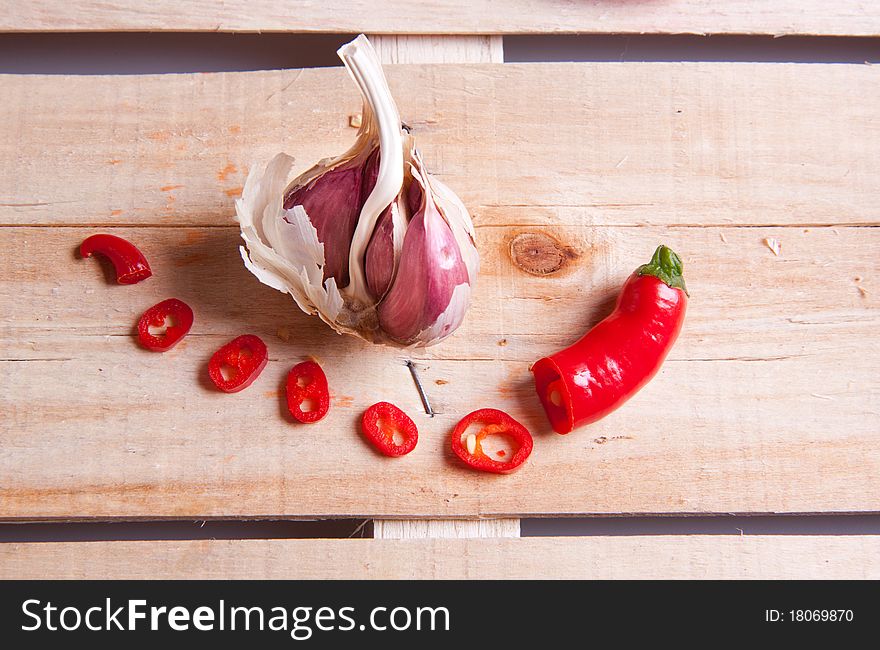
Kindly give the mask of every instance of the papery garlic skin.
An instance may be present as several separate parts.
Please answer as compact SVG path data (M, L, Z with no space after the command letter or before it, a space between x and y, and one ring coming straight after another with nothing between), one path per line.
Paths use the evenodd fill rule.
M323 320L338 330L336 321L343 309L344 302L333 277L323 280L324 246L318 239L317 232L302 208L283 210L282 203L284 189L294 160L285 154L278 154L267 166L263 175L250 171L241 199L236 200L237 217L241 227L241 236L247 246L240 249L245 266L263 283L280 291L289 293L301 309L307 313L319 315Z
M291 295L304 312L318 315L338 332L356 335L369 341L402 347L431 345L449 336L463 321L479 267L473 224L465 206L449 188L427 173L409 134L402 129L399 115L376 55L368 40L363 35L339 49L339 55L364 98L363 119L354 146L339 157L323 160L288 184L293 159L279 153L262 172L252 168L235 209L245 245L240 249L246 267L263 283Z

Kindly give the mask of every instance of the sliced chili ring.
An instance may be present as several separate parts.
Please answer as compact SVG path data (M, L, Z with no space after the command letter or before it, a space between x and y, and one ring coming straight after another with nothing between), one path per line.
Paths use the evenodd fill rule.
M145 257L135 245L124 239L110 234L95 234L83 241L80 247L80 255L84 258L88 258L94 253L100 254L110 260L114 267L118 284L128 285L137 283L150 277L152 273L149 265Z
M151 351L163 352L169 350L177 344L191 329L194 319L193 311L187 304L175 298L171 298L163 301L149 308L141 317L138 323L138 337L142 346ZM152 332L151 329L159 329L162 331Z
M268 361L268 352L265 344L258 336L248 334L237 337L222 347L213 354L209 362L209 376L218 389L224 392L232 393L240 391L252 384L264 369Z
M417 427L411 418L399 408L389 402L379 402L369 407L362 416L362 431L366 438L384 455L394 457L406 455L414 449L418 441L418 432Z
M522 465L529 456L533 447L533 438L525 427L506 413L496 409L487 408L475 411L462 418L453 430L451 441L453 452L468 466L477 470L495 473L508 473ZM495 451L483 448L491 437L499 437L504 439L510 449L500 448Z
M288 374L286 385L286 396L288 408L292 416L301 423L314 423L324 418L329 409L330 402L327 378L320 365L314 361L310 360L295 365Z

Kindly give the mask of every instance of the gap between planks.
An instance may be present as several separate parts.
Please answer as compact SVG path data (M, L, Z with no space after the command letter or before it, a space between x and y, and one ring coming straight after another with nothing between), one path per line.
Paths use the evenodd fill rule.
M481 36L376 35L370 37L383 64L406 63L503 63L503 44L501 36ZM498 518L478 520L453 519L447 520L386 520L378 519L373 521L373 538L380 539L478 538L520 538L520 518Z

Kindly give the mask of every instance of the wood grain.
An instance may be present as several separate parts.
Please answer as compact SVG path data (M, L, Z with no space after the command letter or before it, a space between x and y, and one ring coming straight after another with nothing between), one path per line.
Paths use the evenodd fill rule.
M390 82L405 121L412 126L429 168L458 192L482 225L751 225L876 224L880 88L879 66L766 64L507 64L485 65L389 66ZM355 87L341 68L297 71L120 77L0 76L6 99L0 106L0 224L90 224L229 225L233 197L241 190L247 170L284 149L295 157L298 172L322 157L344 151L355 139L348 117L361 109Z
M276 540L47 543L0 543L0 579L535 579L880 579L880 536L676 536L614 537L496 539L492 540Z
M0 290L3 391L0 395L0 519L33 519L365 516L463 518L559 514L880 511L878 256L879 72L869 66L579 65L398 66L389 71L399 102L429 162L473 209L483 264L475 303L459 333L441 346L413 353L439 417L425 417L400 352L339 337L245 272L237 256L238 234L229 217L249 161L266 159L280 148L295 154L300 167L345 148L353 136L347 117L359 107L348 81L337 70L153 77L3 77L7 97L0 112ZM692 298L684 333L658 377L620 412L567 438L550 433L529 385L528 363L572 340L609 311L620 283L663 240L685 258ZM499 478L473 474L455 463L445 439L460 415L484 405L503 408L528 425L537 438L533 458L516 474ZM273 360L257 384L239 395L220 395L207 384L203 367L214 348L246 330L265 337ZM308 354L319 356L330 378L335 404L325 424L297 427L286 418L279 391L288 368ZM97 229L110 228L144 248L156 276L132 288L109 284L99 262L75 258L77 243ZM404 460L379 457L359 437L355 423L363 409L380 398L395 402L418 420L420 446ZM197 323L185 342L164 356L139 350L130 333L141 311L169 295L191 303ZM778 258L763 242L769 237L782 242Z
M663 2L610 2L603 0L542 0L538 2L526 0L436 0L431 3L391 0L379 3L366 0L280 3L272 0L230 0L220 3L203 0L138 2L134 0L94 1L68 3L57 0L18 1L4 0L0 2L0 31L201 31L250 32L357 32L403 34L640 33L755 34L814 34L871 36L880 34L880 14L869 0L774 0L728 0L707 3L701 0L667 0Z

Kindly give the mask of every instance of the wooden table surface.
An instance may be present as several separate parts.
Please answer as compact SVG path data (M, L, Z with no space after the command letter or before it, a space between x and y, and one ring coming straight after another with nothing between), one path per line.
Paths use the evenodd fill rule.
M0 459L0 516L8 520L247 516L455 516L654 513L872 512L880 501L880 442L877 438L877 232L880 72L871 66L688 64L511 64L503 66L409 66L389 69L390 82L430 166L472 207L483 265L473 306L462 328L444 344L409 354L340 337L250 276L238 259L238 229L230 217L247 168L281 149L293 153L300 168L347 146L355 133L345 125L359 100L341 69L172 76L3 78L2 252L6 389L0 399L9 425ZM626 406L598 424L563 438L551 433L530 388L529 362L571 341L607 313L623 279L663 241L683 256L692 299L683 334L658 378ZM459 416L484 405L505 409L528 425L536 437L535 453L521 472L499 478L470 473L452 461L447 436ZM248 330L265 338L273 361L253 388L233 396L216 393L205 380L205 360L225 341ZM285 416L278 390L290 365L313 354L326 366L335 398L330 417L319 427L294 426ZM423 437L415 453L400 461L379 457L359 438L355 421L366 406L381 399L393 400L417 418ZM156 276L134 287L113 286L96 260L79 260L73 250L88 234L108 230L137 242L150 259ZM162 356L139 350L130 332L142 310L171 295L191 303L197 322L185 344ZM439 417L424 417L403 359L416 359ZM764 242L771 237L782 244L777 257Z

